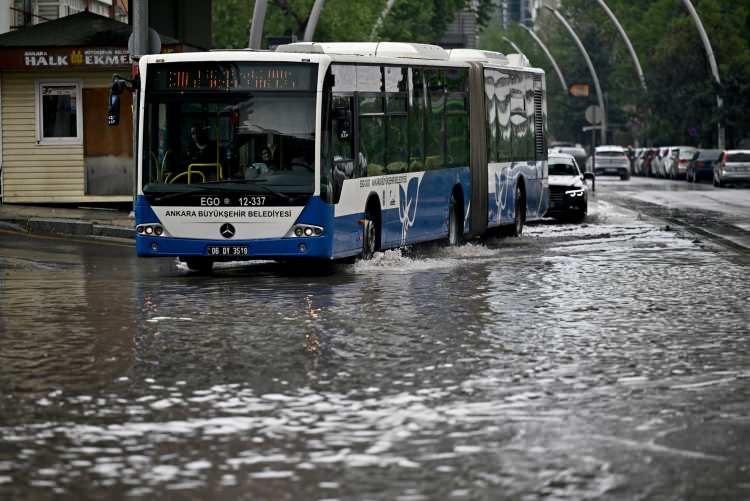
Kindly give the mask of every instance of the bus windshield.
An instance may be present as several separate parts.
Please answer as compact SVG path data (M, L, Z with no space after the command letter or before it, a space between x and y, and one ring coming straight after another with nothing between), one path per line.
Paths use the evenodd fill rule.
M144 194L190 192L210 185L213 191L232 190L275 192L290 194L313 194L314 188L315 92L220 92L204 91L193 93L181 93L167 92L147 94L144 127L142 182Z

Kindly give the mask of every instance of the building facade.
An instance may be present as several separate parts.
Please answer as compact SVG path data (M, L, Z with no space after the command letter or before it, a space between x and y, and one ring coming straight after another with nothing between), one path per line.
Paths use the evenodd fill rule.
M130 76L132 63L126 46L131 30L130 25L86 11L12 31L0 36L0 177L3 203L76 203L123 202L132 200L134 172L132 127L106 127L108 96L113 74ZM173 38L162 36L162 52L184 51L184 46ZM123 93L122 120L126 125L132 122L130 93Z
M498 19L505 30L514 23L518 23L528 25L532 25L535 21L539 10L545 2L542 0L500 0L498 8ZM547 1L551 6L555 6L559 2L553 1Z
M105 17L109 17L121 22L127 22L128 16L128 0L0 0L0 34L28 26L38 24L81 12L88 11Z

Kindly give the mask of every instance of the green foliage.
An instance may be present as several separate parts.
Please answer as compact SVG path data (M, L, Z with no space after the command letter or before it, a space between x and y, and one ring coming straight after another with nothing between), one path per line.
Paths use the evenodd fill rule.
M750 41L750 4L733 0L693 0L711 41L718 62L722 86L719 90L724 99L724 113L720 116L717 110L716 91L707 58L698 31L681 0L606 0L608 4L623 25L635 48L645 73L648 91L642 92L633 62L616 28L598 4L590 0L565 0L561 12L573 26L590 55L600 79L611 124L618 142L630 142L635 132L642 143L715 146L717 126L720 119L727 127L728 145L733 146L750 134ZM589 136L580 130L586 123L581 113L588 105L596 103L592 80L584 61L570 36L553 15L545 11L537 19L537 32L550 49L569 83L591 83L593 93L588 99L563 96L556 76L546 57L526 32L515 27L505 31L495 26L486 27L481 38L482 48L504 52L513 50L501 39L505 35L520 46L534 65L544 68L547 73L550 125L553 135L560 139L584 142ZM699 137L690 136L689 129L697 129ZM640 129L631 129L635 120L641 123Z
M315 41L369 41L372 35L374 40L403 41L434 43L439 40L458 10L469 4L469 0L398 0L385 18L379 29L375 30L378 20L386 5L386 0L326 0L315 33ZM247 46L254 2L247 0L213 0L213 22L214 46L218 48L238 48ZM296 36L301 41L314 0L269 0L264 27L264 36ZM478 8L479 23L488 22L493 0L480 0Z

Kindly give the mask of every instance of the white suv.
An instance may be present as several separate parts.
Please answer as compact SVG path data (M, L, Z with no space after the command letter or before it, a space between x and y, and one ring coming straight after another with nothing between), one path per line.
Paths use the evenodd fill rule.
M595 152L593 162L593 168L596 176L603 175L619 175L622 180L627 180L630 176L630 162L627 156L625 149L619 146L597 146Z

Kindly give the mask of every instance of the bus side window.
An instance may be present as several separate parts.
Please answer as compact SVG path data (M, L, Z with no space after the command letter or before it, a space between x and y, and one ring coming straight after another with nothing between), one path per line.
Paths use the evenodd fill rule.
M359 95L359 133L360 142L357 175L362 176L377 176L385 173L385 127L384 100L382 95L370 95Z
M424 169L424 149L426 98L422 68L409 68L409 74L410 90L408 111L409 133L409 171L420 171Z
M445 72L441 69L428 69L425 73L426 80L428 87L428 98L429 102L427 116L428 117L427 138L425 146L425 170L442 169L445 165L445 115L444 117L446 99L445 88Z

